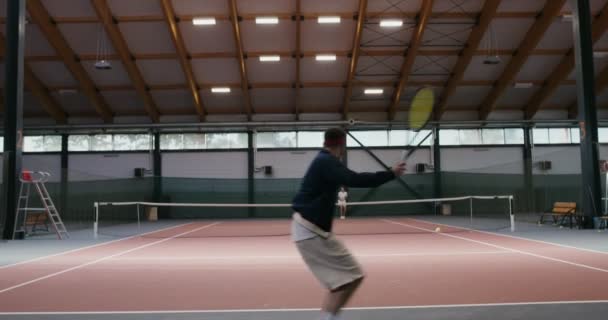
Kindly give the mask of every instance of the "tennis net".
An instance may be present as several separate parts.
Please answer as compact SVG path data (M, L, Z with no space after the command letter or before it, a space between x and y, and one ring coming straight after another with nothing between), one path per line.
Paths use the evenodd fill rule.
M259 237L288 236L290 232L291 204L205 203L168 203L135 201L137 202L95 202L94 237L126 237L130 236L157 237L165 237L170 233L158 231L181 225L196 224L213 224L213 226L182 236L191 238L222 237ZM337 213L333 232L339 235L401 234L426 232L424 228L408 228L405 221L425 221L441 227L441 232L456 232L467 231L471 229L493 231L515 231L515 217L513 211L513 195L497 195L495 196L467 196L446 198L353 202L347 204L347 219L340 220Z

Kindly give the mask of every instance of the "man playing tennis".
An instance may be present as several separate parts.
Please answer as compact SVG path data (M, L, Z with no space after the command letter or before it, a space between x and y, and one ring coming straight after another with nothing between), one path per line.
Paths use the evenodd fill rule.
M334 320L360 284L364 276L361 267L343 244L335 238L331 232L337 192L341 185L352 187L377 187L401 175L405 170L405 164L401 162L394 166L391 170L373 173L357 173L350 170L341 163L340 158L345 153L346 143L346 134L340 129L330 129L325 132L324 147L310 165L304 177L299 191L294 198L292 206L294 210L292 226L292 237L303 259L315 277L329 290L322 307L322 320Z

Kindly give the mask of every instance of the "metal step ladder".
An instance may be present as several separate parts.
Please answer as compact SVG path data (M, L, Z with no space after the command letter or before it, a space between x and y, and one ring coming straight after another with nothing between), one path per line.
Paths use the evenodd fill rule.
M28 213L33 212L45 212L59 239L65 239L69 238L68 232L53 202L45 184L49 179L51 175L47 172L41 172L23 171L20 177L21 184L18 201L17 216L15 223L15 235L19 234L28 235L27 225ZM43 206L42 208L33 208L29 207L29 200L32 184L39 196ZM36 223L32 228L32 232L35 231Z

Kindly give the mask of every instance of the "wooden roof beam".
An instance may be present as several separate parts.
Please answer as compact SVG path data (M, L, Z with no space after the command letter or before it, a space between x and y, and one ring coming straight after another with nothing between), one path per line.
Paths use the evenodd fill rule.
M105 100L100 94L94 83L78 59L76 55L63 36L52 18L40 0L27 0L27 8L32 21L36 22L39 28L61 58L67 68L74 77L85 95L87 96L98 113L106 123L112 122L113 112L107 104Z
M472 30L467 41L467 46L461 51L460 56L453 70L446 86L446 88L436 107L435 118L440 119L447 106L447 102L454 93L457 87L462 80L464 74L477 50L484 35L490 26L501 0L487 0L484 4L481 14L478 19L478 23Z
M528 106L525 112L525 119L531 119L536 114L543 104L567 78L575 66L574 48L572 46L569 50L566 56L562 59L560 63L547 78L541 89L535 93L526 105ZM602 37L608 28L608 3L602 9L593 22L592 29L592 42L595 43ZM572 113L571 107L569 112Z
M392 101L388 111L388 116L389 122L393 120L395 116L400 100L402 92L406 86L413 66L420 47L422 43L423 36L428 22L431 16L433 5L433 0L424 0L422 4L420 15L419 15L416 27L413 31L413 35L407 50L406 55L401 68L400 75L400 79L393 95Z
M233 27L233 31L235 43L237 48L237 53L239 65L239 69L241 78L241 85L243 96L245 111L247 115L249 121L253 112L249 90L248 78L247 74L247 70L245 61L240 29L238 12L237 7L236 0L227 0L229 4L230 12L230 19Z
M351 59L349 68L347 76L346 85L343 102L342 108L343 118L348 118L349 106L350 98L352 94L352 81L355 73L360 51L360 44L363 26L365 19L367 8L367 0L359 0L359 4L357 18L357 23L355 31L353 42L353 47L351 55Z
M113 46L120 57L120 59L138 94L143 101L146 111L153 122L159 122L160 118L160 114L154 101L135 62L133 57L128 48L127 44L118 27L117 23L112 14L106 0L90 0Z
M538 44L554 20L560 13L565 3L565 0L552 0L546 2L545 6L539 14L537 19L528 31L526 36L522 42L514 55L491 91L481 104L479 113L480 119L485 120L493 109L494 110L497 102L507 88L512 82L523 66L534 49Z
M186 49L181 32L177 23L174 10L172 5L171 0L161 0L161 3L167 24L168 24L172 40L178 54L178 59L186 78L190 92L191 92L195 106L197 112L201 121L204 121L205 117L205 108L199 93L196 80L190 61L190 57Z
M67 121L67 115L58 102L51 95L43 83L38 79L29 66L26 61L24 64L24 83L27 88L38 100L46 112L59 124L65 124ZM5 40L4 35L0 34L0 52L5 52ZM0 111L4 111L1 107Z

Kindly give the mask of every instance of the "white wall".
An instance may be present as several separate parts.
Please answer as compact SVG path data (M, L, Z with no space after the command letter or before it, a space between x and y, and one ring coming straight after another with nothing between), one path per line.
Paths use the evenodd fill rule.
M141 168L152 169L151 158L151 154L141 153L109 153L107 154L69 154L69 161L68 180L73 181L102 180L105 179L130 178L134 177L134 168Z
M462 172L489 173L518 174L523 174L524 170L523 151L522 147L479 148L469 148L460 147L456 148L441 148L441 167L442 171Z
M204 178L223 178L246 179L248 175L247 170L247 152L242 151L234 152L184 152L162 153L162 172L164 177L181 177Z
M385 169L377 163L375 159L364 150L357 149L357 150L348 150L348 167L353 170L358 172L381 171ZM424 163L432 165L430 148L420 148L413 153L407 161L407 173L410 174L415 173L415 169L416 163ZM377 157L390 167L401 160L403 150L399 149L382 150L376 149L370 149Z
M533 174L581 174L580 146L556 146L552 147L546 146L541 147L534 147L532 152L533 160ZM552 168L546 171L540 170L538 166L539 161L552 161Z
M268 166L273 166L273 174L267 177L262 171L255 174L255 179L272 178L299 178L303 177L311 162L318 153L318 150L300 150L296 151L258 151L255 155L255 167Z
M61 159L60 155L37 155L23 155L22 161L22 169L32 171L43 171L47 172L51 174L50 182L61 182Z

